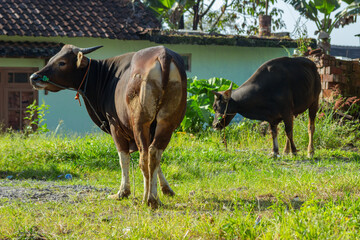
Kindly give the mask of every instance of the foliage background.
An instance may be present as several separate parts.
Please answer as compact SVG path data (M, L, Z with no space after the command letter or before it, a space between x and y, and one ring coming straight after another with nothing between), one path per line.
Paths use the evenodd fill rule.
M187 87L188 93L187 104L187 108L186 113L184 119L181 124L180 129L187 132L198 132L212 126L214 114L212 107L214 100L214 95L211 91L223 91L228 89L232 81L222 78L198 79L195 77L193 78L188 78ZM235 89L238 87L234 82L233 89Z

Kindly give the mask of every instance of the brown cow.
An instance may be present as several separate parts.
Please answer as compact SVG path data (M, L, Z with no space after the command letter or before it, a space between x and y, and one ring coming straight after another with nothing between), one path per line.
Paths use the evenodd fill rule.
M30 80L35 89L43 89L55 92L65 89L77 90L83 96L89 116L102 130L112 135L114 141L118 151L122 173L122 177L120 189L118 193L108 197L114 199L121 199L130 195L129 167L130 153L139 150L140 154L139 164L144 177L144 190L143 201L155 208L161 203L157 194L157 175L164 195L174 195L161 170L160 163L161 157L170 140L172 134L182 121L186 110L187 80L182 58L176 53L162 46L147 48L134 53L129 53L103 60L94 60L83 56L97 49L102 46L83 49L70 45L65 45L48 63L44 68L31 75Z
M214 128L220 129L229 124L233 117L238 113L247 118L266 121L270 124L273 141L273 155L277 156L279 152L277 137L277 126L282 120L284 123L287 140L284 152L287 153L291 150L294 155L297 151L293 139L293 117L309 109L309 122L308 131L309 135L308 156L311 157L314 151L313 146L313 136L315 129L315 119L318 108L318 103L321 86L320 77L317 71L316 65L310 60L301 57L295 58L282 57L271 60L265 63L243 84L235 90L232 90L232 85L227 91L221 92L214 92L215 98L213 108L216 114L213 124Z

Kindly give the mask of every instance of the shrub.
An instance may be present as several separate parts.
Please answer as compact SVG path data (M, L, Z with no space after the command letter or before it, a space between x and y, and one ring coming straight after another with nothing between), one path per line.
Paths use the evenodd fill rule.
M43 102L40 106L36 104L36 100L34 100L34 102L28 106L26 111L27 115L27 116L23 118L28 121L28 123L25 127L23 132L27 135L33 133L45 133L49 131L45 122L46 121L45 116L46 113L49 108L50 107Z
M222 91L228 89L232 81L222 78L198 79L195 77L193 78L188 78L187 87L188 92L187 103L187 108L185 116L182 122L180 127L182 131L193 132L198 132L211 126L213 119L213 113L212 104L214 100L213 90L218 91ZM238 87L235 83L233 89Z

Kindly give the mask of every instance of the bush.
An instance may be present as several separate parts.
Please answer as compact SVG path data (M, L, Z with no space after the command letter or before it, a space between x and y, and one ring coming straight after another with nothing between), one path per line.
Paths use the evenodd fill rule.
M193 78L188 78L187 87L188 94L187 101L187 108L185 116L182 122L180 127L182 131L193 132L198 132L211 126L213 120L213 116L214 112L212 108L212 104L214 100L213 90L218 91L222 91L228 89L232 81L222 78L198 79L195 77ZM235 83L233 89L238 87Z
M37 105L36 100L34 100L34 102L28 106L26 111L27 115L27 116L23 118L28 122L27 126L25 126L24 131L25 135L28 135L34 133L45 133L49 131L45 122L46 121L45 116L46 113L48 113L47 111L50 107L43 102L41 105Z

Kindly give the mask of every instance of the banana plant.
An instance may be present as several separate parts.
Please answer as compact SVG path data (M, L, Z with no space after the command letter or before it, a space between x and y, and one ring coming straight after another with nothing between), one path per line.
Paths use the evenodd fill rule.
M333 29L339 27L340 25L343 26L356 22L357 15L360 15L360 0L296 0L285 0L285 2L290 4L302 15L311 20L316 24L317 27L316 36L318 33L320 41L319 46L327 52L330 48L330 36ZM341 11L336 12L340 7L341 2L344 2L348 5ZM335 13L334 17L330 16Z
M160 19L162 19L168 24L171 29L176 29L178 28L179 22L185 11L194 4L194 0L144 0L143 2L148 8L152 10L155 15Z

